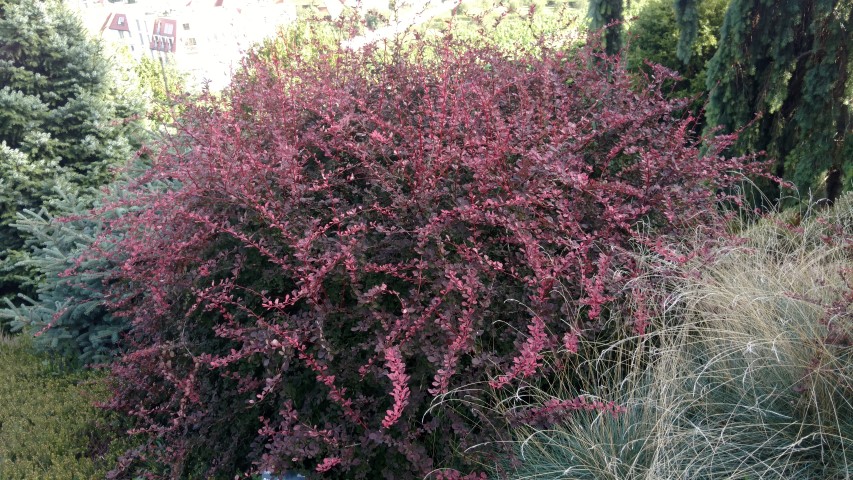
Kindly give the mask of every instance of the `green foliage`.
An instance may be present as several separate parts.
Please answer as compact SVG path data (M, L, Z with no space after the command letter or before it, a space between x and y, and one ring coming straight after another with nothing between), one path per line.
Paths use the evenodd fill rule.
M483 0L476 3L464 3L457 9L434 18L431 22L413 28L419 35L448 36L478 45L496 47L508 55L519 56L534 51L542 46L543 42L552 48L572 49L583 44L583 39L579 33L583 27L582 20L586 13L586 2L550 2L542 0L525 0L513 5L500 1Z
M61 371L47 363L44 357L34 355L28 342L20 337L14 340L0 338L0 443L0 478L8 480L57 479L101 479L115 461L117 445L110 436L107 417L92 405L93 401L105 399L106 390L97 374Z
M685 47L689 48L688 61L681 61L680 49L686 45L682 43L684 30L680 28L671 0L651 0L641 8L629 31L631 39L627 57L629 68L649 70L643 63L647 60L680 72L685 79L674 86L673 94L679 96L702 97L706 91L706 64L713 56L717 48L719 32L729 0L704 0L697 3L697 21L695 38ZM695 105L697 110L702 105Z
M680 33L676 53L678 58L684 63L688 63L692 53L692 46L698 37L700 13L698 4L701 0L675 0L674 6L675 18Z
M371 9L366 12L365 17L365 26L368 30L373 31L383 25L387 24L387 20L383 14L375 9Z
M589 9L590 27L593 29L600 29L614 22L623 22L623 0L591 0L589 3ZM606 52L612 55L617 54L622 48L622 27L621 23L607 29L603 37Z
M316 16L296 21L280 29L277 36L265 39L255 47L251 55L264 60L276 59L281 69L285 69L292 65L288 62L302 61L311 62L316 60L345 39L350 37L354 30L358 28L356 16L344 16L336 22L323 21Z
M481 37L486 38L500 48L508 52L521 51L527 48L535 48L543 38L556 45L557 41L569 45L578 43L578 36L576 31L578 27L577 17L583 17L579 11L565 8L549 8L535 4L521 6L516 14L512 15L494 14L486 17L482 22L477 23L487 34L480 33Z
M74 186L63 184L56 187L53 199L39 211L25 210L19 213L15 227L26 234L29 251L21 257L19 264L38 277L37 299L24 297L25 302L18 306L6 298L4 308L0 308L0 321L7 322L13 332L40 333L35 342L38 347L58 354L78 365L105 362L116 352L120 336L126 328L126 322L110 314L103 303L104 275L66 275L65 271L81 265L106 272L109 268L105 259L98 257L81 258L81 253L92 244L101 231L101 223L86 213L93 206L91 193L81 194Z
M454 37L479 42L485 41L491 45L496 46L509 53L517 53L526 49L534 48L542 38L548 38L550 42L555 38L575 38L588 9L588 0L571 1L557 0L523 0L515 2L506 2L499 0L480 0L461 3L456 9L435 17L430 22L413 28L422 33L443 35L450 32Z
M727 12L721 32L720 47L708 67L707 85L710 91L710 101L707 113L709 125L720 126L729 132L750 125L740 137L739 149L746 152L764 151L775 160L777 175L793 182L803 196L811 194L824 198L835 199L841 190L850 188L853 169L851 110L853 102L853 58L850 51L853 46L848 28L853 21L853 3L848 0L812 0L792 2L769 2L762 0L733 0ZM768 189L771 195L779 194L776 189ZM756 112L762 117L753 122Z
M112 178L111 168L126 161L137 147L138 122L133 121L140 109L135 100L114 89L108 66L97 43L87 38L80 22L57 0L38 1L7 0L0 3L0 133L0 269L0 296L31 289L33 282L29 272L16 265L26 238L12 226L18 212L28 208L37 210L52 198L55 184L63 182L84 186L102 185Z
M150 114L157 122L166 123L172 120L170 111L181 103L177 99L187 92L187 83L188 75L178 70L174 62L160 58L156 59L144 55L134 64L133 69L143 94L148 103Z
M34 283L31 274L20 268L13 268L22 257L23 251L19 250L23 245L23 240L18 232L11 225L18 211L35 205L49 194L52 177L49 173L59 169L58 160L52 159L38 158L31 162L28 155L17 149L11 148L3 141L0 145L0 247L6 251L0 250L0 259L5 258L5 269L0 262L0 296L11 288L8 284L25 285ZM14 245L18 250L10 250Z

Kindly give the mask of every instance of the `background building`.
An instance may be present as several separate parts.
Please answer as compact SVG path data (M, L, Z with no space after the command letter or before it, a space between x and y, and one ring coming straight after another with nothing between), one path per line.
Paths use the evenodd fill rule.
M77 9L87 28L94 34L113 44L123 46L136 58L146 55L168 62L173 62L178 69L189 74L191 82L200 85L206 81L213 89L224 88L246 51L253 45L268 37L274 36L279 28L296 19L297 3L273 0L265 1L190 0L182 3L154 0L134 2L106 2L102 0L76 0L70 4Z

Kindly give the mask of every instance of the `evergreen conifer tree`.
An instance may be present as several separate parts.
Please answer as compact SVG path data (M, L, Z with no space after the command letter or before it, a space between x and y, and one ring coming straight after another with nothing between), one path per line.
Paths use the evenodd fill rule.
M614 22L623 22L623 0L591 0L589 4L589 10L588 15L591 21L590 26L594 29L600 29ZM618 53L622 48L622 25L616 25L607 29L604 34L603 41L606 52L612 55Z
M108 66L97 42L88 39L80 21L66 9L60 1L0 0L0 296L12 296L18 293L31 293L35 283L34 273L20 266L26 235L12 226L18 213L26 209L37 211L55 196L55 185L63 183L85 187L102 185L112 178L112 168L126 161L138 146L136 132L140 125L135 119L139 109L134 101L113 89Z
M6 298L0 312L0 322L7 323L13 332L23 331L36 334L36 346L61 354L76 366L107 361L116 351L120 337L127 327L127 322L111 315L104 303L105 274L76 275L67 273L75 270L76 265L103 272L109 270L108 260L95 256L82 257L83 252L90 247L101 232L101 223L88 213L92 206L97 207L103 194L97 192L81 192L79 188L66 182L61 182L54 187L54 197L38 211L28 210L18 213L16 223L11 225L26 234L28 251L20 264L39 274L37 300L21 294L25 303L17 304ZM111 188L114 192L121 187L116 184Z
M700 0L675 0L674 6L675 16L675 20L679 29L679 36L676 54L679 59L687 65L693 52L691 48L699 34L699 21L700 17L699 6Z
M707 116L709 124L732 131L750 123L758 112L762 116L741 134L739 147L746 152L764 151L776 161L776 174L794 183L804 197L808 193L831 200L837 197L843 188L849 188L853 165L851 106L853 102L852 47L853 3L848 0L810 0L794 1L732 0L723 23L718 51L709 64L707 83L710 94Z

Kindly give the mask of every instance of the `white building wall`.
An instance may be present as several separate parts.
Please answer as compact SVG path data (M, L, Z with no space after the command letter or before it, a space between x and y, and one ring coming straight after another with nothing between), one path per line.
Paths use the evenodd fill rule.
M84 23L93 34L99 35L107 42L126 46L133 56L149 55L154 58L165 56L181 70L189 73L198 86L207 79L215 90L226 86L234 69L239 68L240 61L248 48L264 39L275 35L279 27L296 19L296 6L292 3L277 4L271 1L225 1L223 6L214 6L215 1L169 2L154 0L139 0L136 4L108 3L98 5L88 2L89 6L79 9ZM174 53L162 52L150 49L150 43L156 18L170 18L176 21L176 47ZM103 28L109 15L119 13L126 16L129 32L122 32L109 29L109 23Z

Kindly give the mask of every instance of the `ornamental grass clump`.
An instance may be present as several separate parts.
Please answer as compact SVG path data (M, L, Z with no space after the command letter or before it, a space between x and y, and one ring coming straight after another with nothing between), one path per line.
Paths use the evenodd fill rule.
M542 352L573 343L579 333L601 328L603 313L635 274L635 262L624 250L703 225L720 225L717 207L731 187L759 165L721 154L733 137L707 138L704 150L690 133L694 118L680 116L685 102L667 99L660 86L675 74L656 67L639 87L617 59L601 55L592 47L564 50L545 46L512 57L484 42L468 43L448 37L353 50L322 42L315 48L277 48L249 56L228 91L185 106L175 134L146 173L114 207L126 213L106 220L106 236L87 255L107 256L115 267L107 281L110 310L131 322L125 353L112 367L114 396L107 407L132 416L148 444L125 457L117 476L156 462L162 477L232 476L244 472L317 471L329 478L420 478L437 468L470 469L455 451L489 438L487 412L426 411L434 398L460 386L481 382L496 390L547 372Z
M608 398L625 409L624 415L614 416L606 412L572 413L561 423L544 427L529 422L515 426L517 462L496 465L501 477L522 479L723 479L846 479L853 470L853 283L853 196L847 195L831 209L803 214L786 213L760 222L746 230L740 242L717 245L700 261L689 262L674 275L671 264L647 258L651 274L666 272L666 286L658 293L668 298L667 306L648 335L611 345L601 355L547 385L529 386L504 402L504 410L523 413L577 395ZM578 381L578 371L586 372L585 381Z

